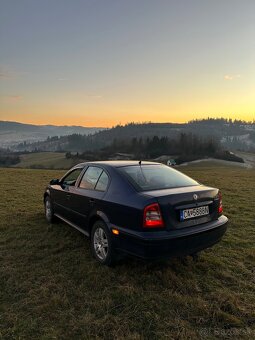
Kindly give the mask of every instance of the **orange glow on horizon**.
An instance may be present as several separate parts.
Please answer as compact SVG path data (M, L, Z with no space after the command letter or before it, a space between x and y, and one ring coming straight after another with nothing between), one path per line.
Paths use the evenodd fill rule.
M106 120L99 120L93 121L86 119L69 118L64 120L51 119L47 120L43 119L25 119L27 118L20 119L20 116L9 118L0 116L0 120L7 121L12 121L25 124L39 125L72 126L76 126L89 127L91 128L96 127L107 128L111 128L117 125L123 125L131 123L135 123L139 124L146 123L177 123L181 124L186 123L192 120L198 119L217 118L231 119L243 120L249 122L255 122L255 115L228 115L222 114L214 115L207 114L203 115L199 115L191 117L188 119L175 119L171 118L171 115L165 115L169 117L154 120L150 119L135 119L135 118L116 120L112 119Z
M171 101L167 97L159 98L138 98L132 98L129 102L124 98L113 98L94 103L83 101L82 99L75 101L70 101L59 98L56 102L48 101L47 102L36 100L31 101L27 98L23 98L17 101L9 102L1 101L0 116L0 120L15 121L23 123L41 125L73 125L89 127L100 127L109 128L119 124L124 125L131 122L141 123L145 122L172 123L185 123L191 120L197 119L214 118L228 118L249 121L254 121L255 117L255 101L254 96L250 93L241 93L238 98L232 94L231 96L223 95L219 98L199 95L195 93L192 96L185 93L182 101L180 97L176 97Z

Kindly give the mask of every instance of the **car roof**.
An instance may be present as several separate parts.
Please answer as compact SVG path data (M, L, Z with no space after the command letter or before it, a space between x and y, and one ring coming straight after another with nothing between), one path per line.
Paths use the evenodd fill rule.
M89 165L104 165L112 167L117 167L132 166L139 165L139 160L107 160L103 161L94 161L90 162L90 161L77 164L75 167L79 167ZM153 162L145 161L141 161L141 165L162 165L162 163Z

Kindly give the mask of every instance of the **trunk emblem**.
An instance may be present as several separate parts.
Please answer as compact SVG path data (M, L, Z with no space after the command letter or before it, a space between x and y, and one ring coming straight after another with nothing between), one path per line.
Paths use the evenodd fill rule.
M197 194L193 194L193 199L196 200L198 199L198 195Z

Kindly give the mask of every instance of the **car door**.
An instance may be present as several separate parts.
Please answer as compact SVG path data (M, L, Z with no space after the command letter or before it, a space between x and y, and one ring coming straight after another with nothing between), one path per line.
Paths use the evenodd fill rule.
M89 218L91 214L94 210L98 209L105 194L109 181L109 177L102 167L94 166L94 165L88 167L78 183L72 192L70 200L71 205L73 222L81 228L86 230L88 227Z
M54 206L54 210L56 214L58 214L62 217L67 219L70 220L71 218L70 200L72 191L75 186L76 182L80 175L83 169L83 167L79 167L74 169L69 172L63 177L58 185L54 185L54 187L52 187L51 194Z

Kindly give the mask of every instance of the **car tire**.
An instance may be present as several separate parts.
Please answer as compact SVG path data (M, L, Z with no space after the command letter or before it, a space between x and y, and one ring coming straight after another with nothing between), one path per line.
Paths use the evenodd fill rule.
M54 223L55 219L54 212L51 200L49 196L46 196L44 203L45 211L45 217L48 223Z
M100 220L99 220L94 223L94 224L92 228L91 235L91 248L92 254L95 259L102 264L109 266L113 266L117 261L117 255L115 250L113 246L112 239L110 232L108 228L104 222Z

